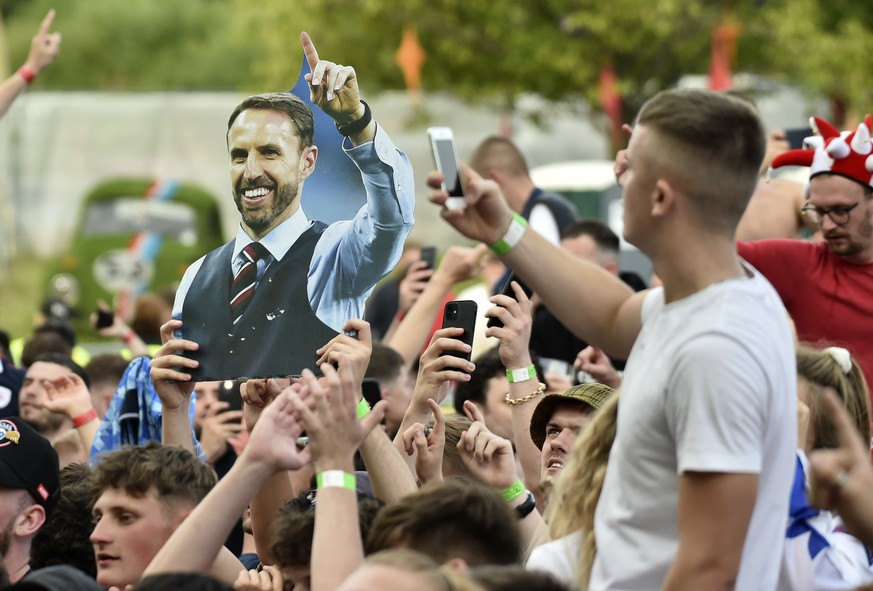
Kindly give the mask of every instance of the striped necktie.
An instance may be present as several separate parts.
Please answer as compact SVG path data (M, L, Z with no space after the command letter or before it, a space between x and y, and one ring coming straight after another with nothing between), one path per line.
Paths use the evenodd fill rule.
M270 255L264 246L257 242L252 242L243 249L239 256L244 263L236 274L233 280L230 291L230 305L235 324L247 309L256 286L257 278L257 262Z

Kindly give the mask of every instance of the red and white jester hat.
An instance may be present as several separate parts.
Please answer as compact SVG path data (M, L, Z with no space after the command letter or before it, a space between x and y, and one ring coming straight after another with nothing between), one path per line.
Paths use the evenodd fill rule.
M771 164L772 169L784 166L810 166L810 179L820 174L828 173L840 175L873 188L873 141L871 141L871 131L873 120L868 113L855 132L846 131L840 132L827 122L817 117L810 118L810 126L817 135L804 139L804 146L808 148L787 151L774 158Z

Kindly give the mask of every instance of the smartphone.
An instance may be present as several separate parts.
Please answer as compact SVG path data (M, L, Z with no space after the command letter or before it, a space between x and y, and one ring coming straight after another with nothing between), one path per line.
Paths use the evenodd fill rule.
M227 402L229 406L225 411L242 410L243 406L243 401L241 397L241 380L226 380L220 383L218 398L219 401Z
M504 283L499 292L501 294L515 299L515 293L511 285L513 281L518 282L523 291L528 298L532 297L533 292L531 288L513 272L512 272ZM504 326L501 320L496 317L489 317L486 327L502 327Z
M381 399L381 387L377 379L370 378L365 378L362 383L362 389L363 397L372 409Z
M444 309L442 328L464 328L464 333L458 337L456 337L472 347L477 313L477 302L466 300L447 302ZM445 353L447 355L452 355L470 361L472 352L466 353L452 350Z
M98 329L108 328L114 324L114 317L115 315L113 310L106 310L99 307L96 311L96 320L95 327Z
M420 260L427 263L427 269L435 269L436 259L436 246L427 246L420 249Z
M461 209L465 208L464 192L461 180L456 149L452 130L447 127L430 127L427 131L429 136L434 159L437 170L443 174L444 178L442 188L449 196L445 204L448 209Z
M813 135L814 135L812 129L808 127L802 127L798 128L785 129L785 137L790 149L803 149L803 143L804 139Z

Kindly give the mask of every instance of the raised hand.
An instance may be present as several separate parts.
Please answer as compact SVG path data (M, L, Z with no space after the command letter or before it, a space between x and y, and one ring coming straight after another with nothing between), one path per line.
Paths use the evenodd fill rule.
M93 408L88 388L80 377L73 372L52 380L43 380L42 384L48 394L43 407L52 412L63 414L72 419L85 413Z
M420 358L419 371L411 401L411 405L415 405L418 411L427 412L427 399L434 399L439 405L445 398L447 391L443 386L451 381L470 381L470 373L475 369L475 364L459 357L445 354L449 351L457 351L463 353L470 353L471 347L457 338L463 335L463 329L456 327L442 329L435 331L427 348Z
M622 377L614 367L608 356L601 350L590 345L577 354L574 364L574 368L589 374L596 382L609 386L615 389L620 388L622 381Z
M284 388L291 384L286 380L271 379L254 379L248 380L242 384L240 389L242 398L244 403L244 412L246 428L250 432L253 430L263 410L282 392Z
M54 9L51 9L44 18L37 32L32 39L31 46L25 65L31 67L37 74L51 64L59 54L61 41L61 35L59 32L51 33L49 32L56 14Z
M487 251L487 245L481 244L473 248L456 246L450 247L440 261L438 268L434 273L434 278L439 279L445 277L450 285L478 276L482 269L482 259Z
M230 403L223 401L216 401L207 408L205 417L202 423L200 439L201 446L206 456L206 463L214 463L224 456L227 451L228 440L238 437L244 428L241 423L243 411L233 410L226 410Z
M342 470L350 473L354 471L353 460L354 454L364 439L382 420L387 403L381 400L366 417L359 421L356 412L356 407L359 400L360 383L357 383L350 358L344 353L340 353L338 358L339 370L326 363L320 366L325 378L318 380L311 371L304 370L301 394L307 389L312 399L311 405L300 395L287 390L295 410L301 419L309 438L309 444L306 451L310 453L317 473L328 470Z
M181 328L183 322L176 320L171 320L161 326L161 337L164 344L157 352L151 364L150 376L156 392L161 399L162 405L166 410L174 410L187 409L195 385L190 374L184 372L184 368L195 368L199 366L199 361L179 355L180 351L195 351L199 349L199 345L195 342L183 339L177 339L173 337L174 331Z
M356 73L353 67L340 65L329 61L320 59L314 44L306 32L302 32L300 38L310 70L304 77L309 82L310 90L310 100L339 124L343 124L359 119L364 114L364 107L360 100Z
M372 335L369 323L361 319L350 319L342 329L346 332L357 332L357 337L344 334L339 334L322 347L315 351L320 356L317 362L319 368L324 362L336 366L340 355L344 354L348 356L354 376L359 388L367 369L372 351Z
M493 434L485 424L483 415L477 406L470 401L465 401L464 410L473 423L468 430L463 432L457 446L462 461L474 477L485 484L502 490L513 485L517 479L516 466L511 441Z
M833 421L838 437L839 447L835 449L819 449L810 453L810 483L812 503L822 509L833 510L838 513L849 531L867 545L873 544L873 469L870 464L870 450L860 436L841 399L834 392L825 389L823 398L825 414Z
M518 283L513 281L511 285L515 298L500 294L491 297L490 300L495 306L485 311L485 317L496 317L503 323L502 327L490 327L486 329L486 336L500 339L499 354L502 363L505 367L514 369L529 366L531 362L529 346L532 322L532 303Z
M399 293L398 312L402 314L406 314L421 295L425 288L434 271L428 267L426 262L418 260L410 264L403 279L399 282Z
M267 466L270 473L286 470L297 470L311 460L309 448L299 452L296 443L304 429L296 405L300 402L305 408L309 392L297 385L287 388L263 411L240 458Z
M416 453L415 469L421 484L443 481L442 464L445 442L445 419L439 406L433 399L428 399L428 404L434 415L434 427L428 432L422 423L415 423L402 434L402 439L407 455L411 456Z
M466 207L462 209L449 209L444 207L449 195L440 188L444 178L441 173L434 171L427 176L426 183L432 189L427 198L433 203L443 207L441 214L442 218L452 225L455 229L468 238L487 244L492 244L500 240L509 228L513 213L502 194L497 184L493 181L484 179L466 165L458 163L465 188L465 198Z

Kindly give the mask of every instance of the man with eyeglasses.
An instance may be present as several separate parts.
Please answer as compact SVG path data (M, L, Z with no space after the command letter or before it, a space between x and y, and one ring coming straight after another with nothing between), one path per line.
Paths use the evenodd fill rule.
M855 131L841 133L822 119L813 118L817 135L806 140L807 149L789 151L775 158L771 168L790 165L811 167L806 201L800 212L821 231L823 242L817 243L778 239L739 244L739 254L764 274L778 291L795 324L799 340L814 343L823 341L847 346L858 361L869 384L873 376L873 282L873 143L870 136L873 119L868 115Z

